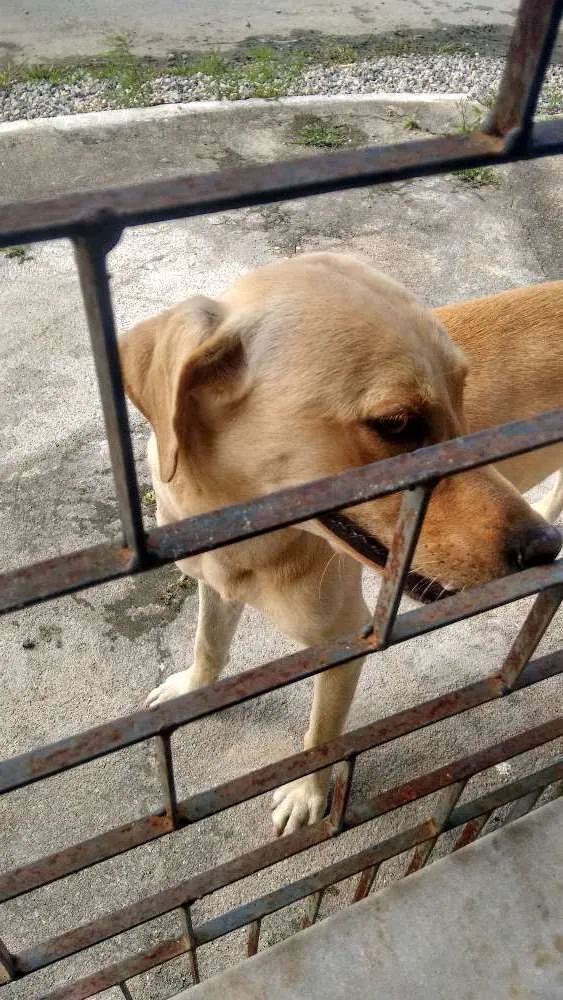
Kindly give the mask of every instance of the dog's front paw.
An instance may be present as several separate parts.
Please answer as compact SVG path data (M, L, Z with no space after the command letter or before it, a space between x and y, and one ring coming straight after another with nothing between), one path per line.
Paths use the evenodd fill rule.
M197 685L194 684L191 670L185 670L173 674L157 687L150 692L145 702L145 708L153 709L165 702L169 700L193 691Z
M279 788L274 792L272 817L276 835L289 834L294 832L304 825L311 824L321 818L324 812L326 801L327 782L322 774L311 774Z

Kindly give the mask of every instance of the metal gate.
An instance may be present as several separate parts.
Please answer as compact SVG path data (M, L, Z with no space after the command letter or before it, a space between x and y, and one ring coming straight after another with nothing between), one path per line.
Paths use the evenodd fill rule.
M563 410L461 438L242 504L144 532L118 356L106 258L126 227L487 164L494 165L563 152L563 120L534 121L536 104L563 10L563 0L523 0L517 19L497 100L483 131L197 176L6 206L0 208L0 246L66 237L73 239L101 396L124 537L0 575L0 610L11 610L223 546L392 493L406 490L371 629L277 660L165 704L150 712L142 711L0 763L0 793L6 793L142 741L153 740L161 767L163 809L0 876L0 901L6 901L159 838L311 772L340 762L329 814L314 825L264 845L133 904L14 954L0 940L0 968L4 983L18 979L175 909L183 915L184 933L49 993L49 1000L80 1000L115 985L129 998L128 979L177 956L187 953L197 982L197 947L248 925L248 954L258 950L261 918L300 899L309 898L307 923L315 921L324 891L333 884L357 874L356 900L368 895L381 862L412 848L409 873L425 866L441 833L458 830L454 850L476 838L495 809L511 802L510 819L529 811L548 785L561 792L562 760L461 805L458 801L469 779L483 770L563 735L562 716L356 804L347 803L356 758L367 750L552 677L563 671L563 651L530 660L563 597L563 561L527 570L397 616L398 604L431 489L442 478L563 440ZM538 595L504 662L494 675L343 735L322 746L296 754L179 802L176 795L171 735L178 727L346 662L534 593ZM189 908L196 900L381 815L439 790L445 790L428 819L330 866L195 926Z

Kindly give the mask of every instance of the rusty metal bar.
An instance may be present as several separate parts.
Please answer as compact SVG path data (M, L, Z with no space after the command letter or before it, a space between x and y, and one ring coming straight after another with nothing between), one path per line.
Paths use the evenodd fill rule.
M538 595L505 660L498 679L504 684L507 691L512 689L521 675L559 607L563 596L563 588L555 587ZM468 823L454 844L454 850L459 849L476 839L482 831L491 814L489 813ZM407 874L420 869L426 864L433 850L438 837L432 841L415 849ZM446 797L443 802L444 808L441 812L441 832L443 832L449 816L467 783L466 779L461 784L456 798L449 805ZM529 809L534 803L534 790L524 797L525 802L530 801Z
M133 744L235 704L240 703L337 665L376 651L368 639L351 636L324 646L312 647L303 652L293 654L170 701L152 711L139 712L0 763L0 793L14 789L68 769L113 751ZM476 589L462 592L435 604L418 608L397 618L390 642L395 644L455 622L461 618L467 618L520 597L526 596L563 581L563 559L549 567L537 567L500 580L495 580ZM496 693L501 693L499 679L489 679ZM553 669L557 672L557 663L553 661Z
M19 896L71 874L85 869L170 833L175 829L169 815L153 814L119 827L0 875L0 903Z
M523 795L513 803L506 818L505 823L511 822L522 817L534 808L543 790L544 789L537 789Z
M64 987L50 994L43 1000L81 1000L150 968L183 953L187 950L184 937L170 941L165 941L155 949L142 953L99 972L68 987ZM545 788L563 774L563 759L557 763L525 778L517 780L479 798L454 809L446 825L445 829L452 829L507 802L534 787ZM203 925L204 931L199 928L194 929L198 945L204 943L201 939L204 933L207 942L211 940L209 925ZM424 824L422 836L431 834L436 827ZM381 864L382 859L365 868L363 872L370 872ZM235 928L230 927L223 932L219 926L217 937ZM406 845L405 850L414 845L414 842ZM327 887L334 883L327 881ZM315 894L321 890L315 888Z
M406 872L407 876L420 870L426 865L443 830L444 825L458 801L466 785L466 781L459 781L449 787L434 808L432 819L434 824L434 833L430 838L415 848Z
M248 929L246 953L247 957L251 957L257 953L258 949L262 922L260 918L251 922Z
M488 164L492 165L556 154L563 149L563 127L559 121L535 122L526 148L506 148L502 139L495 135L477 132L301 158L297 160L276 162L208 174L182 176L161 181L62 196L35 202L18 202L0 207L0 247L69 236L95 225L110 225L121 228L265 204Z
M559 717L539 726L516 735L478 752L450 763L391 789L377 794L376 796L351 808L345 818L345 829L352 828L447 787L459 784L465 785L470 778L496 764L524 753L538 746L556 739L563 734L563 717ZM444 828L447 828L448 816L444 820ZM441 803L437 806L441 811Z
M344 830L345 817L353 779L356 757L354 756L349 759L342 760L338 766L328 819L329 828L333 837L339 834ZM310 926L316 922L325 891L323 887L306 901L306 912L301 924L303 928Z
M334 836L339 829L328 819L267 844L235 859L94 921L36 945L13 957L14 969L19 976L37 970L173 910L178 909L217 890ZM416 870L425 863L438 837L444 828L468 778L499 761L518 755L563 735L563 717L560 717L449 765L406 785L381 794L370 812L365 811L359 821L357 809L343 824L348 827L389 811L440 788L448 787L448 792L427 824L429 834L415 843L423 845L411 864L411 870ZM198 928L194 933L194 946L205 942ZM264 916L269 910L255 913L246 923ZM209 922L215 927L222 920L228 921L228 914ZM376 864L378 859L374 858L361 868ZM313 888L312 893L326 887L324 883Z
M444 827L445 831L470 823L483 816L488 816L496 809L536 789L543 790L563 777L563 757L554 763L526 777L517 779L483 795L478 799L456 807Z
M145 539L131 439L117 346L115 325L106 260L107 254L119 239L120 231L101 228L75 238L75 256L86 313L101 399L125 545L133 551L141 566L145 561Z
M179 802L176 809L176 826L182 827L271 790L281 783L358 754L426 726L479 706L499 696L501 692L492 678L487 678L351 732L317 748L301 752L209 790L204 791ZM0 877L0 902L8 900L172 832L176 828L170 814L152 814L6 873ZM528 687L563 672L563 651L539 658L528 665L520 676L518 688ZM350 768L337 781L329 823L333 829L338 829L339 819L346 804L352 777Z
M557 37L558 27L563 11L563 0L522 0L518 10L495 106L486 127L486 131L501 136L507 136L513 130L519 130L513 138L518 146L525 145L531 130L535 111L542 84Z
M356 754L349 759L342 760L338 767L335 782L330 811L328 817L329 825L333 835L337 835L343 830L346 812L352 784L356 759Z
M461 832L456 839L454 844L451 849L452 853L468 845L473 842L479 837L492 814L491 810L469 821L463 828Z
M538 595L507 656L499 675L499 680L504 686L506 691L510 691L522 673L558 609L563 597L563 588L557 586ZM425 844L417 846L406 874L410 874L421 869L428 861L439 836L443 831L448 818L464 790L469 779L465 778L445 795L439 805L439 834ZM464 846L478 835L485 823L479 820L473 823L470 828L464 831L456 843L456 847Z
M364 868L392 857L427 839L434 832L434 824L430 819L413 828L395 835L377 845L350 856L314 874L301 879L241 906L207 922L195 929L197 944L207 943L246 925L251 921L265 916L356 874Z
M379 863L365 869L361 874L352 898L353 903L358 902L368 896L375 882L380 867Z
M178 829L178 808L171 745L170 733L165 733L156 737L156 754L157 764L161 785L163 791L165 812L170 819L173 829Z
M399 516L388 555L372 623L372 630L382 649L386 646L391 634L407 577L432 491L432 484L405 491L402 501Z
M509 652L506 657L499 675L499 679L508 691L512 689L550 624L563 598L563 586L556 586L539 594L534 603Z
M171 832L177 831L182 824L179 816L170 732L166 732L156 738L156 758L164 799L165 813L171 824ZM179 914L189 946L188 951L192 976L195 983L200 983L199 967L193 933L190 905L182 905L179 909Z
M197 984L201 981L200 977L195 937L192 923L190 906L184 904L180 910L185 930L185 935L189 946L188 951L193 982Z
M185 954L188 949L184 935L178 938L166 940L151 948L96 972L91 975L75 981L69 985L62 986L43 996L40 1000L83 1000L144 973L157 966L165 963Z
M154 529L146 538L147 559L150 566L161 565L298 523L343 507L353 506L419 485L428 485L436 480L507 458L563 440L563 425L561 411L557 410L526 421L519 421L435 445L358 468L347 470L338 475L274 493L251 502L200 515ZM132 549L113 543L108 543L0 574L0 612L11 610L104 581L137 572L148 566L136 565Z
M266 844L185 881L83 926L31 947L13 957L16 975L21 976L37 970L84 949L185 905L300 852L325 841L332 836L326 819ZM197 937L198 945L202 943Z

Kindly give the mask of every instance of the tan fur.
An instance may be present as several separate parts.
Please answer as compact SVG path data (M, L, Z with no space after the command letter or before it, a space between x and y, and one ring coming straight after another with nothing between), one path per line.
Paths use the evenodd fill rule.
M404 288L360 260L336 254L312 254L273 264L243 278L217 302L195 298L137 326L119 341L127 393L154 427L148 453L161 524L405 452L417 446L558 407L563 385L563 282L428 311ZM228 656L229 644L244 602L259 608L276 625L301 644L319 643L362 626L370 618L361 594L361 567L327 529L315 521L178 563L185 572L200 579L200 614L192 667L171 677L148 697L150 706L216 679ZM490 467L442 481L434 492L413 561L413 569L452 588L469 586L513 571L514 551L523 552L530 534L542 538L548 529L519 493L563 465L562 445L504 462L501 473ZM318 676L305 746L314 746L336 735L343 726L361 665L360 661ZM327 774L309 776L275 793L275 828L288 831L319 817L325 802ZM401 499L394 496L351 509L346 513L361 529L389 545ZM399 441L365 422L393 416L400 422L407 413L424 428L424 441ZM563 503L561 487L542 510L552 515Z

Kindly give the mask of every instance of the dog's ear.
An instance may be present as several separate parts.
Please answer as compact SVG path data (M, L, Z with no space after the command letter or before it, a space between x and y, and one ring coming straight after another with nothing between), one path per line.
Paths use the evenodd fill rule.
M118 340L124 385L128 396L152 425L158 445L160 479L169 483L176 471L179 442L192 421L196 419L197 396L209 385L224 396L232 383L235 372L239 372L244 362L244 353L240 336L226 327L226 310L223 304L199 295L160 315L140 323Z

